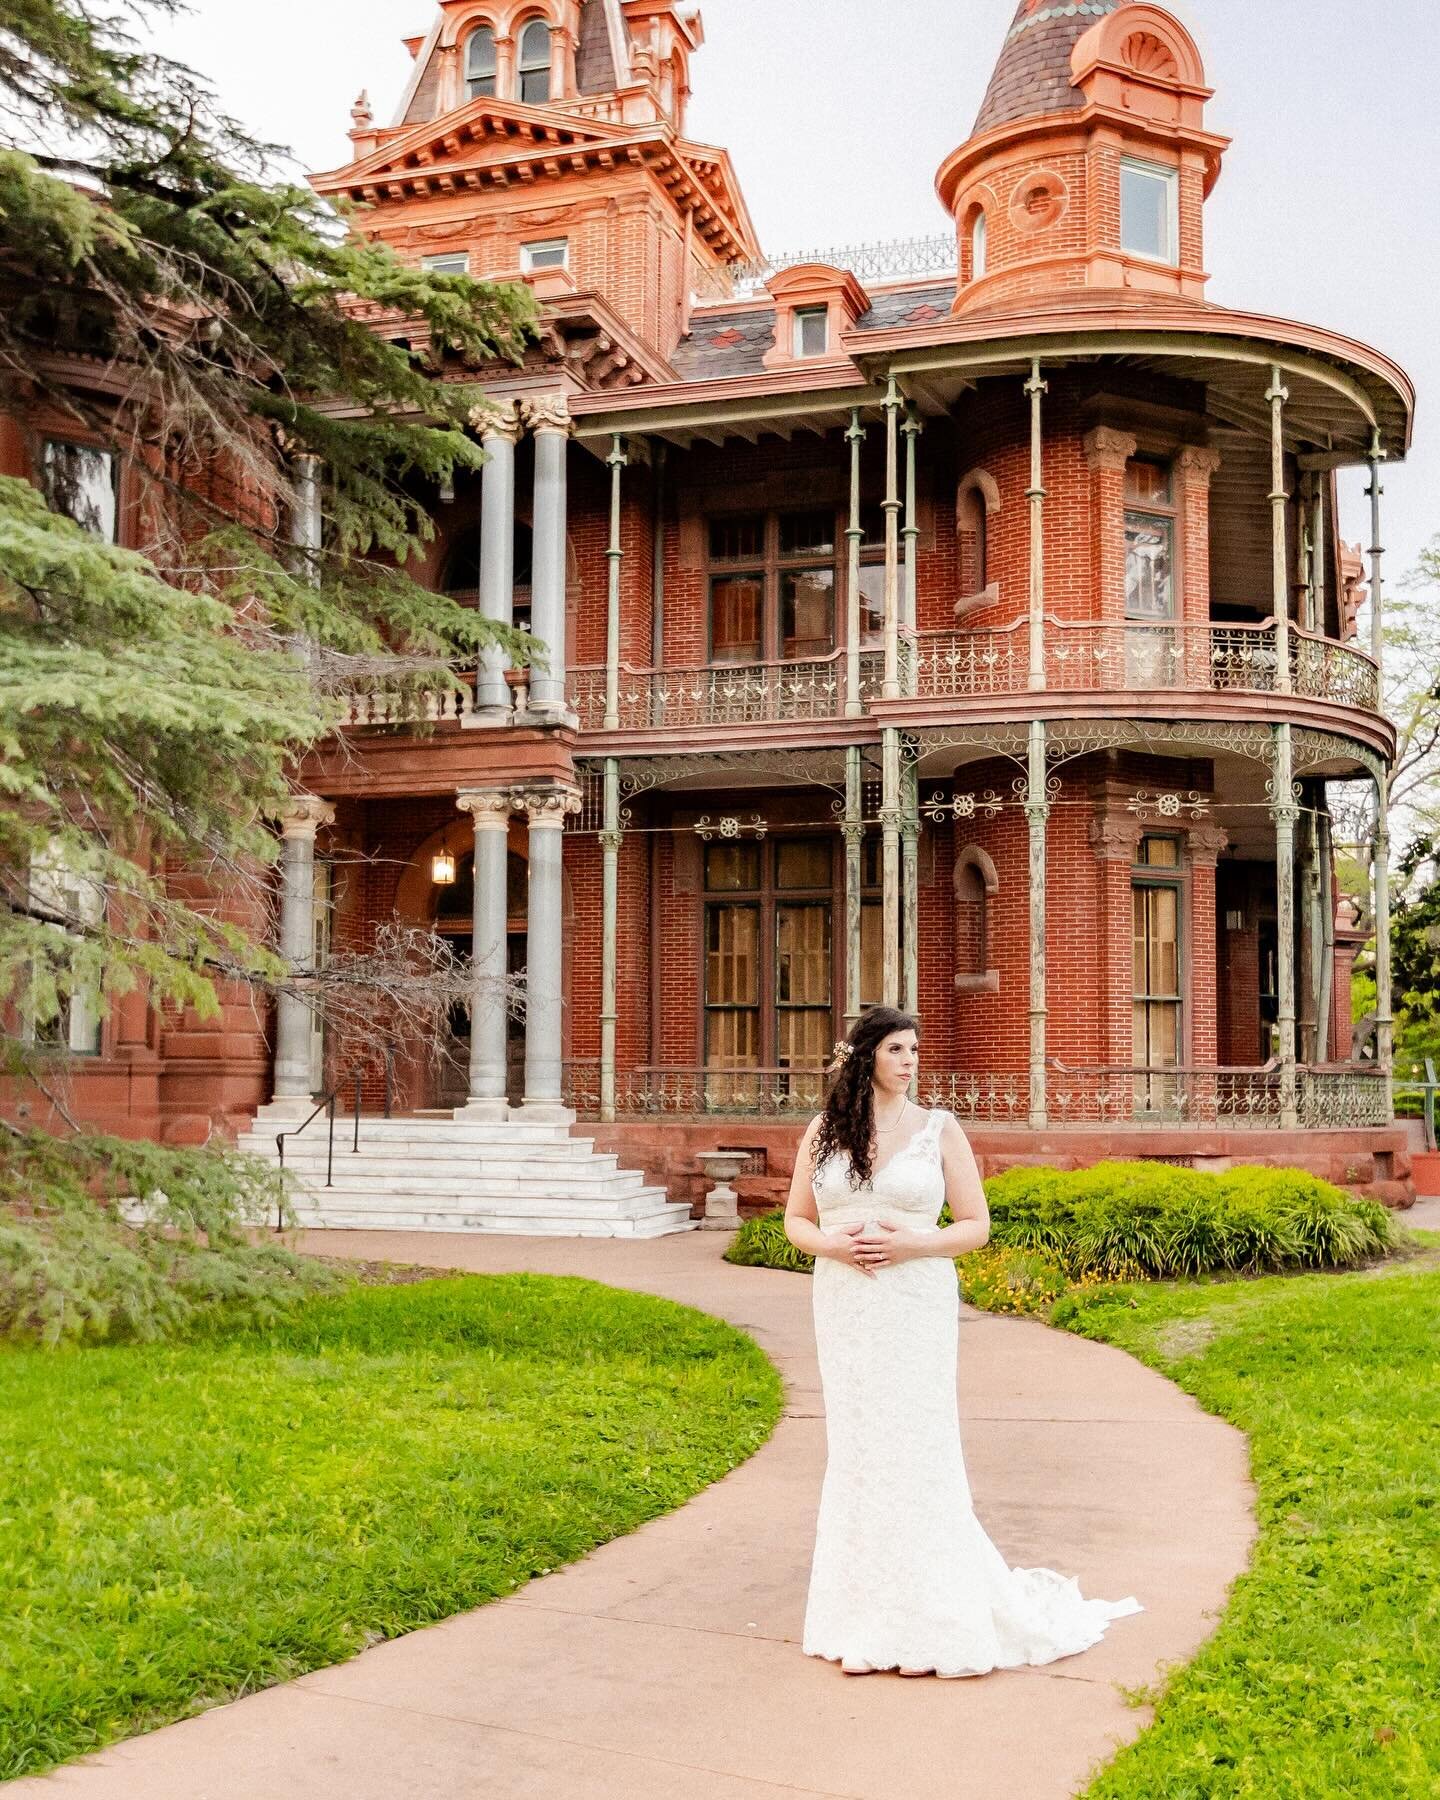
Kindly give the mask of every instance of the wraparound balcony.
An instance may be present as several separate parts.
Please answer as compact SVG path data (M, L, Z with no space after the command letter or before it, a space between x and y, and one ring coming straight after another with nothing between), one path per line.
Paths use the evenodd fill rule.
M1281 680L1280 633L1275 623L1134 623L1074 622L1048 618L1044 638L1045 689L1056 692L1281 692L1377 712L1380 704L1379 673L1373 659L1354 646L1289 628L1289 688ZM832 719L846 715L846 651L838 650L826 656L795 661L653 669L620 664L614 730L649 731L668 726L704 726ZM924 631L900 640L899 686L906 698L945 699L1025 693L1030 689L1030 623L1022 620L1001 629ZM592 665L572 670L568 695L583 732L605 730L606 669ZM868 647L860 658L860 702L866 709L882 695L883 657Z

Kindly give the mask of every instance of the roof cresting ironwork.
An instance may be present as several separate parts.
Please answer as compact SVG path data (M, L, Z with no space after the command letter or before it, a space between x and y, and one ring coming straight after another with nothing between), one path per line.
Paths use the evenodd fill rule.
M797 251L746 262L737 262L713 268L695 290L694 300L701 303L753 298L779 270L812 262L849 271L862 283L954 275L957 269L957 241L953 232L932 235L860 242L848 245Z

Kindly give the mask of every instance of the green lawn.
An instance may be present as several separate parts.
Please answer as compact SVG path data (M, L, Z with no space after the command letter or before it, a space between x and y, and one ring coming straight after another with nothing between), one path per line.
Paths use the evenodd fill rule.
M0 1781L40 1770L109 1741L351 1655L366 1645L487 1601L680 1503L750 1454L768 1437L781 1407L780 1380L756 1346L733 1328L684 1307L578 1280L517 1275L362 1288L307 1304L284 1325L165 1344L60 1350L0 1349Z
M1217 1634L1163 1692L1154 1724L1085 1791L1094 1800L1433 1800L1440 1791L1440 1235L1428 1234L1423 1258L1354 1274L1139 1286L1060 1304L1072 1328L1117 1345L1155 1367L1249 1435L1262 1532L1251 1569L1236 1585Z

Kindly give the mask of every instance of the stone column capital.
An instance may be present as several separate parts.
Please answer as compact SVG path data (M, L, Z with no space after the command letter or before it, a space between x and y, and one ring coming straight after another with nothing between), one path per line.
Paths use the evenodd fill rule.
M1105 812L1092 819L1089 830L1090 843L1097 860L1104 862L1122 862L1129 867L1135 863L1144 829L1142 821L1134 815Z
M1176 458L1175 465L1185 483L1206 487L1221 466L1223 460L1218 450L1204 446L1186 446Z
M281 829L282 837L286 839L308 839L313 841L319 828L333 823L335 815L334 807L317 796L294 795L283 807L276 816Z
M507 831L510 816L515 806L515 796L510 789L467 789L456 792L457 810L470 814L476 831L489 830Z
M530 397L523 404L525 422L533 433L553 432L568 436L573 427L566 396L562 393Z
M579 787L557 782L547 787L527 789L517 792L514 799L515 808L526 813L531 829L561 829L567 817L577 815L582 809L582 796Z
M1113 428L1101 426L1093 429L1084 436L1083 446L1087 461L1092 471L1123 472L1126 463L1137 454L1138 440L1131 434Z
M514 401L509 399L484 402L471 407L467 416L470 427L480 438L483 444L488 439L502 440L514 445L522 434L523 425Z
M1220 855L1228 845L1230 840L1227 832L1215 825L1200 824L1189 826L1186 835L1191 866L1197 868L1215 868Z

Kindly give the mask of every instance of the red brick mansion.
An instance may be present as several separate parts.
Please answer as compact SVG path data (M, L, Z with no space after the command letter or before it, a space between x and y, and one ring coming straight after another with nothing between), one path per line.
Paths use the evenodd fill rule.
M542 306L542 338L523 365L491 371L483 473L434 496L431 580L497 619L527 623L547 655L528 671L492 659L418 731L384 692L358 705L343 745L306 763L281 865L286 949L301 962L396 917L447 935L481 970L527 972L523 1021L488 982L439 1064L398 1033L388 1127L370 1079L360 1141L421 1116L433 1196L458 1158L518 1169L543 1149L611 1181L616 1159L668 1229L701 1190L698 1151L743 1150L742 1198L774 1193L837 1037L871 1003L912 1007L923 1021L921 1100L956 1112L989 1172L1019 1159L1075 1164L1111 1156L1289 1163L1398 1199L1409 1165L1391 1113L1385 834L1379 848L1377 1027L1352 1035L1349 968L1365 936L1336 890L1331 784L1373 783L1383 821L1395 732L1380 710L1380 570L1341 543L1336 471L1369 463L1378 547L1380 465L1407 452L1414 393L1386 355L1325 329L1224 306L1208 297L1203 220L1228 144L1207 126L1207 74L1188 30L1146 0L1021 0L972 131L937 171L945 239L802 262L764 259L728 154L687 136L686 107L703 25L680 0L441 0L393 124L356 105L348 161L315 181L407 260L530 284ZM288 1002L268 1033L246 1013L205 1032L122 1007L96 1031L76 1093L97 1120L180 1140L305 1118L336 1071L309 1016ZM604 1231L642 1211L585 1214L582 1196L542 1228ZM317 1190L315 1217L361 1219L358 1186L346 1204ZM482 1194L464 1222L526 1229Z

